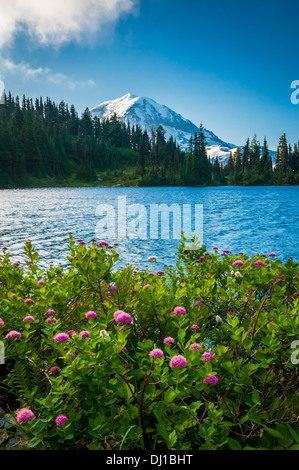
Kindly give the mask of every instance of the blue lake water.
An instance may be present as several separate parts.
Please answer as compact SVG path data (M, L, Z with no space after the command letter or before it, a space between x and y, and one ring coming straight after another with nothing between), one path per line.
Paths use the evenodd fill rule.
M22 260L24 243L28 238L35 245L41 256L48 262L67 264L65 257L68 252L67 247L68 232L72 232L76 238L87 242L92 238L96 238L96 228L100 219L96 209L103 204L109 204L117 210L119 197L126 197L127 206L138 203L149 210L151 204L165 204L169 206L173 204L194 206L203 205L203 242L209 252L216 245L220 250L227 249L235 253L240 251L252 255L257 253L266 254L273 250L284 262L290 257L299 262L298 231L298 213L299 187L236 187L190 188L125 188L115 187L113 188L61 188L14 190L0 190L0 247L8 247L12 260ZM146 265L148 256L155 255L159 258L157 265L174 264L176 257L179 241L173 238L171 230L169 239L154 238L140 239L108 240L111 244L119 242L121 264L131 262L142 268Z

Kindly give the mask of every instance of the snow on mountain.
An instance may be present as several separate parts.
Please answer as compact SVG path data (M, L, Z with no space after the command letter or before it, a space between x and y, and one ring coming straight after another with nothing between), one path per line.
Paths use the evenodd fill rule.
M152 129L156 130L161 124L165 132L165 137L167 141L172 135L179 146L184 150L188 147L189 140L195 133L199 131L199 128L189 120L164 105L159 104L152 99L144 97L139 97L129 93L121 97L110 101L103 102L90 110L92 117L96 116L100 119L109 118L116 114L116 116L132 126L137 125L144 130L151 136ZM224 163L227 162L230 152L235 153L237 146L223 141L212 132L204 128L207 152L211 159L218 157L219 161Z

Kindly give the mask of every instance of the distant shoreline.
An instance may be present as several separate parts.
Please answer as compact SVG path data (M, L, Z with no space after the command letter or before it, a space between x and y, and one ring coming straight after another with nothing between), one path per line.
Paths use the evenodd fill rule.
M68 183L64 182L58 183L51 185L46 184L38 185L32 185L8 187L0 187L0 190L9 190L32 189L44 189L67 188L122 188L156 188L160 187L175 188L175 187L180 188L219 188L242 187L246 188L251 187L286 187L299 186L298 184L276 184L262 185L258 184L256 185L250 184L218 185L188 185L184 184L180 185L176 184L170 185L161 184L151 185L147 185L127 184L123 183L111 184L99 184L80 182Z

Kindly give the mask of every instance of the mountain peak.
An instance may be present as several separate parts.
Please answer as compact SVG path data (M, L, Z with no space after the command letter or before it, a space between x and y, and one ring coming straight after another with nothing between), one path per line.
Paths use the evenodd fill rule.
M189 143L190 138L199 131L199 127L190 121L166 106L158 103L154 100L150 98L138 96L128 93L121 97L113 100L103 102L90 110L91 114L101 119L108 119L114 115L131 125L138 125L141 129L146 130L149 134L161 124L165 132L165 137L168 141L171 135L182 149L186 149ZM232 144L226 143L220 139L211 131L204 129L208 154L213 158L218 157L220 161L227 161L230 151L237 147Z

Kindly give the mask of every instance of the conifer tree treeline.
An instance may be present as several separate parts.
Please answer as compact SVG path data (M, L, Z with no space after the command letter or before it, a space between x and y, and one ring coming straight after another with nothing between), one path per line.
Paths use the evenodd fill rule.
M230 156L226 164L221 163L217 157L212 162L207 155L203 125L190 140L186 151L182 151L172 137L166 142L164 128L160 126L149 134L137 125L131 126L114 116L109 119L92 118L87 107L80 117L73 105L69 106L62 100L58 105L48 98L32 100L23 96L22 102L9 93L6 97L5 104L0 106L0 188L11 187L25 187L42 179L53 181L59 180L68 182L70 178L95 184L99 175L109 171L119 175L126 169L130 169L141 185L232 185L299 184L299 153L297 143L292 147L288 144L285 133L279 140L274 168L265 139L262 147L255 137L247 141L243 148L237 148Z
M262 147L258 141L255 135L251 142L248 139L243 149L237 148L233 154L230 154L227 164L221 169L220 174L222 178L221 182L229 184L246 185L297 184L299 183L299 159L298 144L295 144L293 148L287 142L285 133L284 133L279 142L276 154L275 164L274 166L270 156L266 137Z

